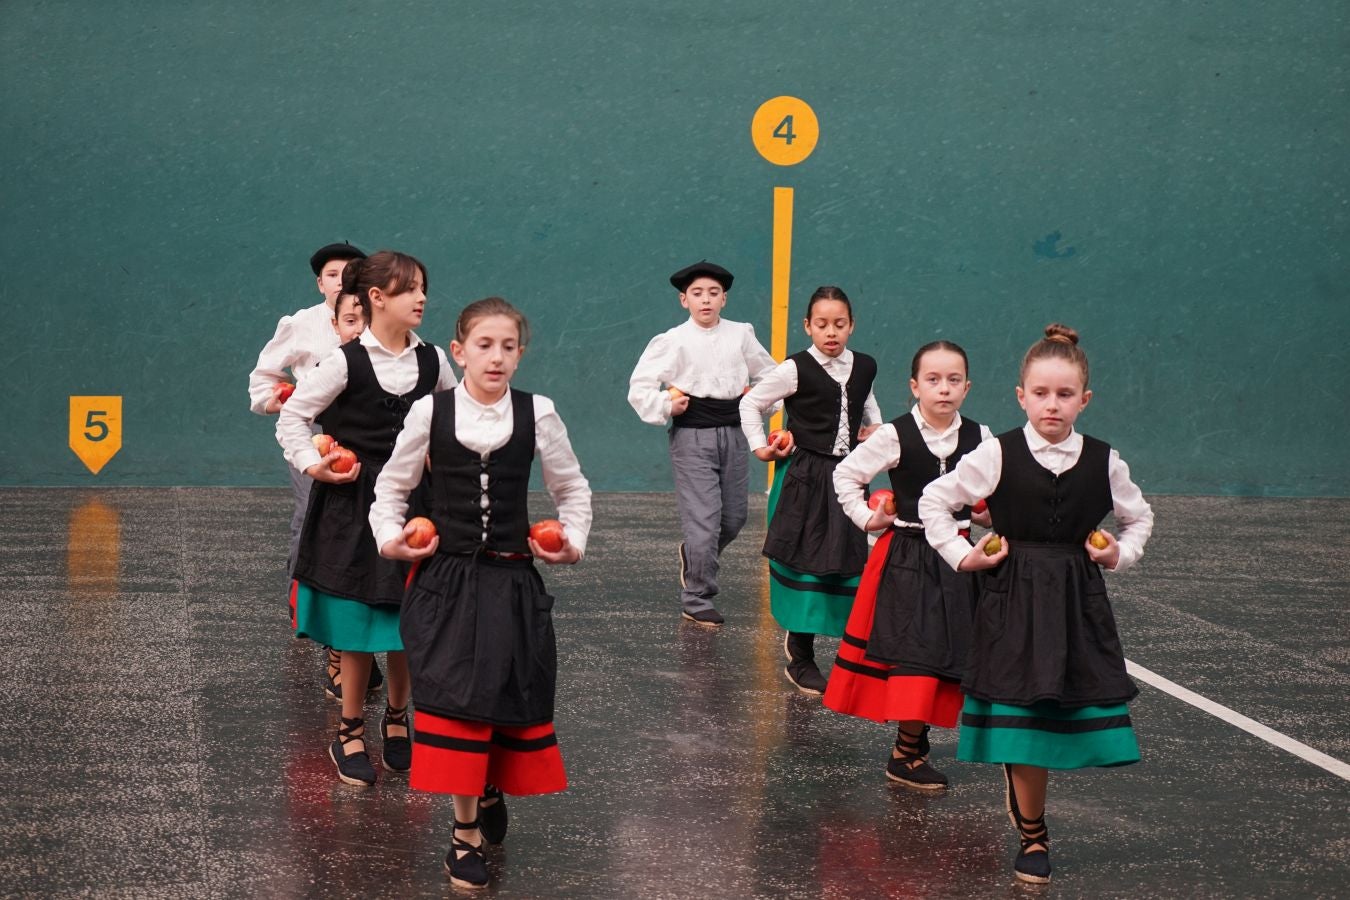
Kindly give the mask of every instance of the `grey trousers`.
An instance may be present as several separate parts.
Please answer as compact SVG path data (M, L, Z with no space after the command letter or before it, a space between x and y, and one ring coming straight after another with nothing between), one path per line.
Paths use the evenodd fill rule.
M289 583L292 578L298 551L298 544L307 510L310 490L314 480L288 464L294 501L294 507L290 525L290 542L287 569L287 591L289 595Z
M722 426L711 428L673 428L669 436L669 446L687 563L681 600L684 611L691 613L713 608L712 600L719 592L717 580L720 552L735 538L746 522L748 513L748 444L739 426Z

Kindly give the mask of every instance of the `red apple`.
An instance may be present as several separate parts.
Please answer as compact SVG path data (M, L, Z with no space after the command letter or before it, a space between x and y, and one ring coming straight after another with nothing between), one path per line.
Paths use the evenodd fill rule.
M551 553L560 551L564 544L564 532L562 524L557 519L545 519L533 524L530 529L529 536L544 550Z
M274 385L273 391L278 403L284 404L295 391L295 385L288 382L279 382Z
M315 448L322 456L326 456L338 445L336 441L332 436L320 433L313 436L312 441Z
M333 460L330 466L331 471L338 474L344 474L351 471L355 466L357 462L357 457L355 453L349 449L341 447L337 447L335 451L339 454L337 459Z
M437 531L433 522L428 518L419 516L409 520L407 524L413 527L413 531L406 536L406 544L413 549L422 549L430 545L431 541L437 536Z
M981 499L974 504L971 508L973 513L979 514L984 513L987 509L987 503L985 499Z
M878 489L871 494L868 500L868 507L873 510L881 508L886 515L895 516L896 512L896 508L893 491L886 489Z
M768 445L778 450L790 450L794 445L794 440L791 432L785 429L771 431L767 437Z

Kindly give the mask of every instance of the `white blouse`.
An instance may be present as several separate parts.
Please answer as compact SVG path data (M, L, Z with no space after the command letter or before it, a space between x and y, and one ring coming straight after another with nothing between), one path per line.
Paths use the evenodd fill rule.
M273 384L293 378L297 385L339 345L339 337L332 323L334 309L322 302L279 320L274 335L263 348L249 377L250 411L259 414L266 414L265 407L271 397Z
M340 347L335 349L297 387L295 391L282 407L276 427L276 435L288 463L301 472L323 459L312 444L312 422L347 388L348 376L346 356ZM391 351L383 347L372 331L367 329L358 338L368 353L378 382L385 391L400 395L412 390L417 384L419 370L415 348L425 342L410 331L408 345L401 351ZM443 349L435 347L440 369L435 391L456 386L457 380Z
M864 489L875 476L898 465L901 458L901 447L897 430L893 424L887 423L877 429L866 441L859 444L835 469L834 484L839 501L846 515L860 528L865 528L873 512L867 505L864 496ZM959 438L959 430L963 421L959 413L955 414L951 424L941 431L929 424L915 404L910 410L927 447L934 456L944 461L956 450ZM905 521L897 517L892 524L902 527L923 527L918 523ZM981 439L987 439L993 435L987 426L981 425ZM958 524L963 527L970 525L967 521Z
M990 496L998 485L1002 472L1002 451L1000 441L991 438L963 457L953 471L929 484L919 502L919 511L929 542L955 570L970 551L971 545L960 537L951 510ZM1110 452L1108 469L1115 521L1120 530L1116 537L1121 549L1115 571L1124 571L1140 558L1153 526L1153 513L1138 487L1130 479L1128 467L1113 447ZM1075 431L1058 444L1051 444L1028 423L1024 428L1027 444L1036 462L1058 476L1076 464L1081 454L1083 443L1082 435Z
M794 360L788 359L774 368L742 398L740 405L741 426L751 451L767 446L763 423L765 413L786 398L795 394L798 389L798 370ZM853 364L853 352L845 348L838 357L829 357L813 345L806 350L843 389L851 375ZM862 425L876 424L883 420L873 393L869 388L862 415ZM840 409L839 434L847 434L848 418L847 399L846 395ZM834 449L838 456L848 452L848 441L837 439Z
M630 378L628 401L643 421L655 425L665 425L670 417L671 399L664 386L673 384L686 394L711 399L735 399L741 397L745 387L763 378L778 364L756 339L752 325L723 319L710 328L703 328L690 319L682 324L652 338L639 360Z
M544 483L556 506L568 540L584 555L592 518L590 487L570 444L566 429L550 398L533 394L536 452L540 460ZM420 483L430 448L432 398L426 396L412 404L391 456L377 480L369 520L378 548L397 538L406 523L408 494ZM466 389L455 390L455 437L461 444L484 457L507 444L513 433L513 410L510 390L495 404L485 405L475 400ZM489 475L484 471L481 484L486 489ZM485 509L489 499L485 496L482 501Z

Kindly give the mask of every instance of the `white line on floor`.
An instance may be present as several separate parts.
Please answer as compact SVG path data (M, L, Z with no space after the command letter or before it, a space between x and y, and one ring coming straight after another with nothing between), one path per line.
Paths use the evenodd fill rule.
M1210 700L1171 681L1128 659L1126 663L1129 674L1168 694L1243 730L1273 745L1320 767L1350 782L1350 765L1310 747L1220 704Z

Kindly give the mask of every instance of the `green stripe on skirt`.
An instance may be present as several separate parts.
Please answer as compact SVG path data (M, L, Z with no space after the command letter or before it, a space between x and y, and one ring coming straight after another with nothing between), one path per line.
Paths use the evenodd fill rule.
M394 606L375 606L325 593L300 582L296 589L296 636L306 638L340 651L359 652L377 652L400 651L404 650L399 629L399 608Z
M802 573L770 559L770 602L772 614L779 625L789 631L841 637L844 633L860 578L835 575L820 576ZM781 460L775 467L775 473L768 499L767 519L772 520L787 467Z
M1130 764L1139 760L1139 751L1126 704L1065 709L1052 701L1044 701L1025 707L988 702L966 697L961 717L957 758L969 762L1024 764L1052 769L1069 769Z

